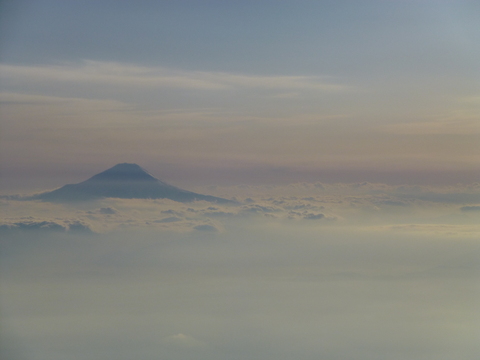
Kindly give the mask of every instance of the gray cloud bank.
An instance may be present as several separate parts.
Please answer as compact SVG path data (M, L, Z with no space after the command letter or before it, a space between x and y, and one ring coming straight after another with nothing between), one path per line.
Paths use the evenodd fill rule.
M121 360L140 359L188 360L261 359L267 360L318 359L471 360L480 350L476 336L480 322L478 279L480 275L478 241L480 234L478 205L469 197L478 193L478 185L442 188L397 187L380 184L314 184L303 183L280 187L234 187L209 189L217 195L238 198L238 205L217 204L201 201L182 203L166 199L104 199L72 204L0 199L0 207L4 216L0 224L0 304L2 308L1 357L6 359L73 360L80 354L86 360L110 357ZM455 201L437 201L447 194L464 194ZM424 199L424 193L443 195Z
M401 232L390 228L332 227L306 225L302 222L272 223L269 218L244 217L225 225L223 231L200 231L181 233L150 228L131 228L90 236L62 232L37 234L35 242L28 241L32 236L16 237L6 245L2 242L1 277L2 337L10 339L9 359L73 360L81 353L83 359L92 360L107 356L122 360L134 358L175 360L270 359L378 359L413 360L436 359L473 359L480 349L475 335L480 318L477 287L479 272L477 239L466 236L451 237L446 233Z
M336 221L341 225L361 222L365 224L446 223L445 221L461 225L478 223L476 216L480 199L478 183L465 186L432 188L416 186L393 186L367 183L343 184L298 183L285 186L262 186L220 187L199 190L213 193L217 196L238 199L238 203L214 204L204 201L197 201L187 204L165 199L122 199L110 198L84 202L80 204L51 204L38 201L21 201L15 197L4 197L1 201L0 205L5 211L5 217L0 223L0 231L24 231L28 230L55 231L77 231L105 233L119 228L142 227L176 231L187 231L211 229L221 230L225 224L241 219L269 218L275 221L290 221L315 220L320 224L327 224Z
M49 221L41 221L27 220L17 222L2 224L0 226L0 233L6 233L20 231L34 232L38 231L43 232L67 232L82 233L86 234L93 233L89 226L85 224L80 221L65 221L61 222Z
M461 211L469 212L473 212L478 211L480 212L480 206L463 206L465 207L461 207Z

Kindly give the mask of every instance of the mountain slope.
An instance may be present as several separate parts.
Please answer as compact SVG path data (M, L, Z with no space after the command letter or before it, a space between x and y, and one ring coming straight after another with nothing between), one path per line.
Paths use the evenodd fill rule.
M164 198L182 202L189 202L199 200L220 203L234 203L234 201L207 195L199 194L178 188L161 181L151 175L137 164L121 163L94 176L83 182L75 184L69 184L50 192L41 193L31 198L34 199L56 202L89 200L99 198L111 197L116 198L124 198L159 199Z

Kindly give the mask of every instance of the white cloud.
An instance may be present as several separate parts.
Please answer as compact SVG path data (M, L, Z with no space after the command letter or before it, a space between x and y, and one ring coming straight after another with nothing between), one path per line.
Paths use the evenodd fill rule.
M323 184L321 188L314 184L303 183L294 185L271 187L260 186L236 187L218 187L212 190L214 195L227 196L236 196L240 199L246 199L245 203L234 206L217 204L201 201L184 204L166 199L104 199L71 206L67 204L53 204L35 201L23 201L5 198L0 201L0 206L9 212L4 218L4 225L21 224L25 228L28 222L39 224L43 222L59 224L66 230L72 221L79 221L96 233L107 233L122 228L143 228L186 233L206 230L223 232L229 223L259 219L274 223L293 220L321 220L308 222L310 226L342 226L350 224L381 224L387 226L401 226L414 223L443 223L455 225L472 224L477 220L475 211L468 211L471 207L475 210L479 194L476 184L469 186L431 187L389 186L382 184L361 183L347 184ZM448 227L438 227L435 231L452 232ZM200 193L207 191L199 188Z
M385 197L368 194L333 196L322 190L308 197L289 194L284 186L280 195L259 196L249 201L250 208L266 210L242 217L242 206L230 207L202 202L185 204L164 200L109 199L72 206L12 200L1 200L2 211L9 214L10 222L37 222L44 218L61 225L68 218L80 220L92 215L91 224L105 224L113 231L92 237L67 235L63 232L35 237L24 232L2 242L2 307L12 327L3 330L22 339L25 348L40 342L47 345L36 350L44 358L52 358L52 349L65 354L83 353L87 359L97 359L99 353L119 352L116 358L131 359L148 350L148 359L157 359L159 354L169 359L222 360L234 353L243 358L290 359L293 353L304 358L332 357L370 359L383 347L386 354L400 349L399 358L412 358L409 349L420 341L422 354L434 354L445 341L458 352L478 342L468 336L476 329L478 302L472 290L478 281L478 217L469 224L453 224L450 216L435 224L430 214L430 207L444 215L452 213L466 217L455 204L426 203L428 222L414 213L415 223L397 214L397 205L376 212L366 209ZM327 215L335 211L344 215L348 221L331 222ZM209 218L211 212L231 212L233 216ZM326 214L321 220L302 220L310 215ZM346 198L359 200L359 208L353 208ZM272 207L277 219L264 218ZM162 223L156 222L170 217L181 220ZM287 219L290 211L295 211L295 222ZM372 344L358 350L358 343ZM221 231L205 232L213 226Z

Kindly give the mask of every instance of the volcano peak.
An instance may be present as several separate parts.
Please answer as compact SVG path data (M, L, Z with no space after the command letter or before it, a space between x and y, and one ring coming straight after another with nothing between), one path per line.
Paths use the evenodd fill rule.
M129 181L127 182L136 181L159 181L144 169L138 165L134 163L120 163L100 173L95 175L86 181L88 182L99 181Z
M198 194L190 191L184 190L158 180L137 164L133 163L120 163L82 182L75 184L68 184L58 189L33 196L31 199L35 199L47 201L79 201L102 198L147 199L161 199L165 198L181 202L189 202L199 200L228 204L234 204L236 201L229 200L208 195Z

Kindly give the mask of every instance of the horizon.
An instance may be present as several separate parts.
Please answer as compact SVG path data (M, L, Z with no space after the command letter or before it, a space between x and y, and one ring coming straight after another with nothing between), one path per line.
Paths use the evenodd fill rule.
M468 188L474 188L479 181L473 181L464 183L451 181L442 178L443 173L431 174L431 176L435 176L437 181L429 181L425 178L421 181L407 181L401 176L401 172L397 173L391 173L375 174L373 178L369 176L362 177L360 182L356 176L351 176L347 173L330 172L327 176L316 173L304 174L300 177L296 176L296 172L288 169L278 169L272 172L291 173L291 178L264 181L248 181L248 176L243 182L241 174L242 169L228 170L223 174L225 179L219 178L213 184L211 180L212 169L200 171L196 170L190 171L185 169L177 170L177 178L170 173L172 180L166 181L161 177L157 176L144 167L136 163L123 162L104 169L96 173L67 175L63 172L57 177L43 171L32 178L20 180L16 178L14 184L9 184L8 176L2 175L2 195L15 195L30 194L57 189L65 185L74 184L86 181L97 175L120 165L136 165L144 172L158 180L174 186L196 189L204 189L218 187L226 188L240 186L259 187L263 186L278 187L293 185L299 183L316 184L321 183L331 185L350 185L366 183L385 185L393 187L414 186L433 189L450 188L461 192ZM184 174L190 174L186 179L196 179L185 181ZM256 169L257 176L262 169ZM263 169L268 174L272 171ZM265 174L264 178L269 177ZM354 173L358 175L359 171Z

